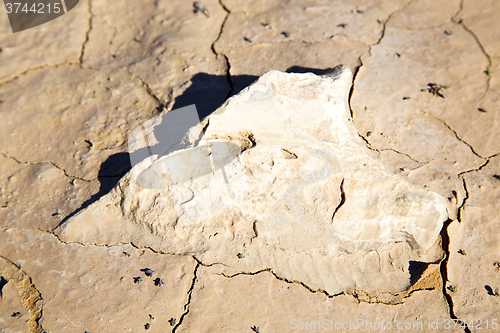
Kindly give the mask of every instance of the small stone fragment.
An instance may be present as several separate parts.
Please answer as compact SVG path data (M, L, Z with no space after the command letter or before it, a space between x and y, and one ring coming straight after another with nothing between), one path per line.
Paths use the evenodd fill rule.
M155 286L159 286L160 287L165 283L163 279L158 278L157 277L154 281Z
M151 314L149 314L150 319L153 320L154 320L154 316Z
M144 324L145 330L149 330L150 326L150 323L146 323L145 326Z
M446 30L443 32L447 35L451 35L454 33L450 30Z
M427 91L431 93L435 96L440 96L438 97L446 98L447 96L444 91L443 89L447 89L449 87L434 83L428 83L428 86Z
M143 278L139 276L137 277L132 278L134 279L134 283L139 284L137 283L141 283L143 282Z
M176 324L176 319L175 318L171 318L171 319L167 321L169 322L171 326L175 326Z
M290 37L291 33L288 31L284 31L280 34L285 35L283 36L287 38Z
M485 113L488 112L483 108L478 108L478 111Z
M22 316L21 312L14 312L11 316L11 317L18 318Z
M206 17L209 17L209 7L205 5L203 5L199 2L195 2L193 3L194 9L194 13L202 12Z
M250 328L252 329L255 333L260 333L259 327L254 326Z
M144 272L146 276L151 277L152 277L152 276L154 272L152 269L148 268L144 268L140 270L140 271Z
M245 257L244 256L242 253L238 253L237 256L240 260L241 259Z

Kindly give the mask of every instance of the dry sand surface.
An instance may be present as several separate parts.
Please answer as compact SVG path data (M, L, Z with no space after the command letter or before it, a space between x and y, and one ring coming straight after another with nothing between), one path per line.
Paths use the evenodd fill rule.
M194 13L193 2L164 0L120 1L82 0L72 11L48 23L13 34L5 10L0 10L0 332L221 332L500 332L500 263L500 1L496 0L218 0L203 0L209 11ZM338 64L345 64L353 73L348 107L359 143L379 160L385 170L412 186L435 192L453 207L436 238L431 255L434 261L401 268L409 283L392 287L364 288L353 274L354 286L339 289L323 287L312 279L295 278L277 264L258 267L238 265L249 258L238 252L229 261L218 262L202 251L170 251L168 246L148 246L126 239L110 243L95 241L69 241L60 237L56 228L110 193L131 168L127 142L128 135L147 120L194 103L202 119L268 71L324 74ZM381 276L367 271L356 271L367 284ZM338 271L349 275L349 267L339 261ZM400 258L388 256L396 266Z

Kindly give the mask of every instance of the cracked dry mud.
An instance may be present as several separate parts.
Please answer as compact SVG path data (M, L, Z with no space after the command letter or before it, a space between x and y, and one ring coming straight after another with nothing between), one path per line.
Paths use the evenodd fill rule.
M80 1L70 13L41 26L12 35L5 11L0 10L0 129L0 292L0 329L7 332L141 332L149 322L148 332L253 332L290 332L296 324L331 320L334 324L358 320L393 323L395 331L407 331L395 324L417 323L416 332L485 332L500 319L500 298L492 293L500 284L500 115L500 27L497 19L500 3L494 0L276 1L206 0L211 16L193 13L192 3L179 1L124 1L111 5L105 0ZM349 104L356 130L368 149L378 156L386 169L415 185L437 192L458 208L439 233L445 256L411 278L412 286L391 300L355 288L330 295L299 280L289 280L270 269L226 272L220 264L209 265L201 256L159 252L133 243L109 245L63 243L52 231L62 222L107 193L129 169L126 138L141 123L173 109L195 103L202 118L269 70L322 73L342 62L354 72ZM447 86L445 99L427 92L429 82ZM148 267L156 272L149 278L139 270ZM157 287L153 280L158 277L166 283ZM428 324L438 321L438 329L429 329ZM380 331L362 326L357 331ZM349 330L334 327L330 331L344 332ZM141 275L143 283L133 283Z

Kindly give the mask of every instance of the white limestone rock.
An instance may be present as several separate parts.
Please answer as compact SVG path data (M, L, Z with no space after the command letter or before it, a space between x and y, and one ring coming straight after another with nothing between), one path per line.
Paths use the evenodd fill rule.
M345 66L338 66L331 74L322 76L271 71L262 76L252 85L230 99L201 124L207 126L194 147L178 150L164 157L147 159L133 168L111 192L67 221L55 231L63 241L108 245L131 242L135 245L169 253L193 254L205 264L222 263L226 274L270 269L277 275L288 280L301 282L313 289L321 289L331 294L354 289L377 295L383 292L397 293L410 287L409 261L435 262L443 257L439 245L441 227L448 218L447 201L436 193L412 185L402 178L388 172L359 137L351 119L348 98L352 77L351 71ZM162 177L162 172L167 177L173 161L185 163L186 169L169 181ZM210 151L210 147L228 148L227 155L217 157L217 151ZM194 161L203 162L209 172L201 172ZM233 152L236 144L241 152Z

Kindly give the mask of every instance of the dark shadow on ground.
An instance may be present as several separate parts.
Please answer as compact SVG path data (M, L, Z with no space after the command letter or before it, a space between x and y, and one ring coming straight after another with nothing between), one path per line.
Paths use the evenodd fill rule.
M0 298L3 298L3 295L2 290L4 286L8 283L8 279L7 281L3 276L0 276Z
M314 68L298 66L291 66L285 71L288 73L312 73L318 75L324 75L332 71L334 69L332 68L321 69L319 68Z
M238 93L244 88L254 82L259 77L250 75L242 75L232 76L229 83L227 76L214 75L203 73L197 73L191 79L191 84L181 95L177 97L173 106L172 110L195 104L199 115L200 121L212 113L227 100L227 98Z
M411 284L412 285L416 283L427 268L429 264L424 262L414 261L409 261L410 285Z
M112 188L114 188L118 182L131 168L131 161L130 163L129 153L121 152L122 153L117 153L110 156L102 163L99 170L97 179L100 183L100 187L99 191L86 201L76 210L67 216L59 223L58 227L65 223L70 218L74 216L106 194L110 192Z

